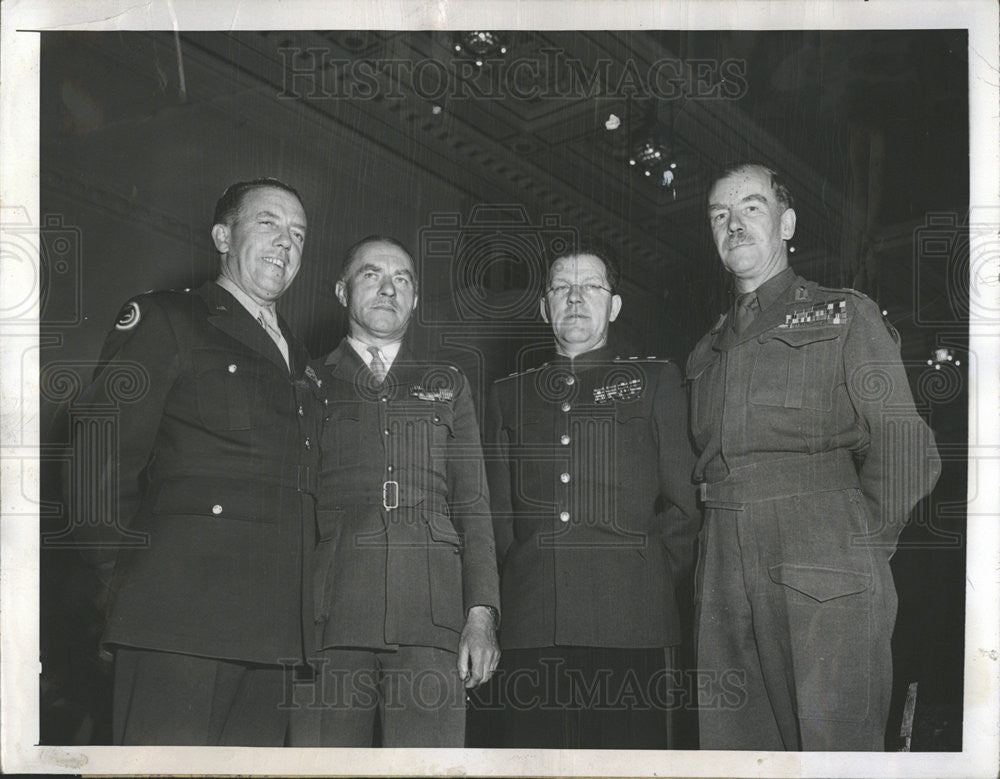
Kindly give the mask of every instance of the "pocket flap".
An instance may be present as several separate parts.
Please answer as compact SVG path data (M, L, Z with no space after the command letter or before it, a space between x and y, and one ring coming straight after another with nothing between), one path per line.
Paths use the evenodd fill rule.
M461 538L455 529L449 517L441 513L432 511L424 510L422 513L423 518L427 525L431 538L436 541L461 547L462 543Z
M843 326L821 326L816 328L790 329L774 328L761 334L757 339L762 343L771 340L778 340L792 347L797 348L810 344L835 339L843 332Z
M779 563L768 568L771 580L802 593L818 601L827 601L832 599L866 591L871 584L871 577L868 573L821 567Z

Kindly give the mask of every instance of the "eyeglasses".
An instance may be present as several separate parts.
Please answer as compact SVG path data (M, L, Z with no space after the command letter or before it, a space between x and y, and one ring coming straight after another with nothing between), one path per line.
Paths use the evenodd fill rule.
M610 288L594 283L587 283L571 284L561 283L550 286L545 293L559 300L568 298L573 288L578 288L583 296L588 297L593 297L598 295L602 292L613 292Z

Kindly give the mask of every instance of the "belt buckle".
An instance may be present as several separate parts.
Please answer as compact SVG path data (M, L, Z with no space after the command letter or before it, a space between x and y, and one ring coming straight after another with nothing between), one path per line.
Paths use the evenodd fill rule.
M399 486L397 481L392 480L388 480L383 483L383 505L386 510L392 510L398 508L399 504Z

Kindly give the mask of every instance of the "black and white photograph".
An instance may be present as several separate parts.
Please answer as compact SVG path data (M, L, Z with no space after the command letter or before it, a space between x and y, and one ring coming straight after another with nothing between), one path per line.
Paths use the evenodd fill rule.
M1000 66L997 5L984 1L503 3L333 2L7 2L2 11L0 326L3 427L0 558L0 759L4 772L91 774L606 776L993 776L997 770L1000 675L998 429L1000 286Z

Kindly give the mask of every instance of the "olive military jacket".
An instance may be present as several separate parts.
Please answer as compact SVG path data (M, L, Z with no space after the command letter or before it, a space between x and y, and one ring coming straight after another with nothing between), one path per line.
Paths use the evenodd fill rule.
M705 500L745 502L840 489L861 489L870 516L866 545L879 547L891 556L901 529L916 503L931 491L941 468L932 433L916 410L899 352L898 336L871 300L854 290L822 288L787 269L765 285L760 313L743 333L737 336L730 322L731 313L723 316L691 353L687 366L691 405L691 430L699 456L696 472Z
M322 460L318 500L319 535L315 596L319 648L338 647L391 648L400 644L435 647L455 652L468 610L477 604L499 608L498 577L479 429L466 377L452 364L416 360L404 343L383 382L379 383L345 338L333 352L313 365L321 380L326 412L322 434Z
M213 282L192 291L146 293L127 303L104 346L93 384L84 391L77 405L115 408L118 444L117 456L95 463L81 438L76 440L77 473L94 477L74 479L71 490L109 489L117 500L118 516L84 517L79 537L94 544L97 554L107 559L123 528L146 535L141 547L123 550L118 556L104 643L270 664L303 656L303 578L315 537L313 494L318 463L316 437L321 411L317 384L304 374L308 357L283 321L278 321L289 347L291 372L274 341L234 297Z
M568 645L632 648L678 645L681 639L675 584L692 569L694 540L701 524L691 474L695 458L687 436L687 404L680 372L671 361L652 358L617 358L609 346L571 359L558 356L543 366L496 381L489 402L486 421L487 439L493 444L488 461L498 557L501 564L502 648L523 648Z

